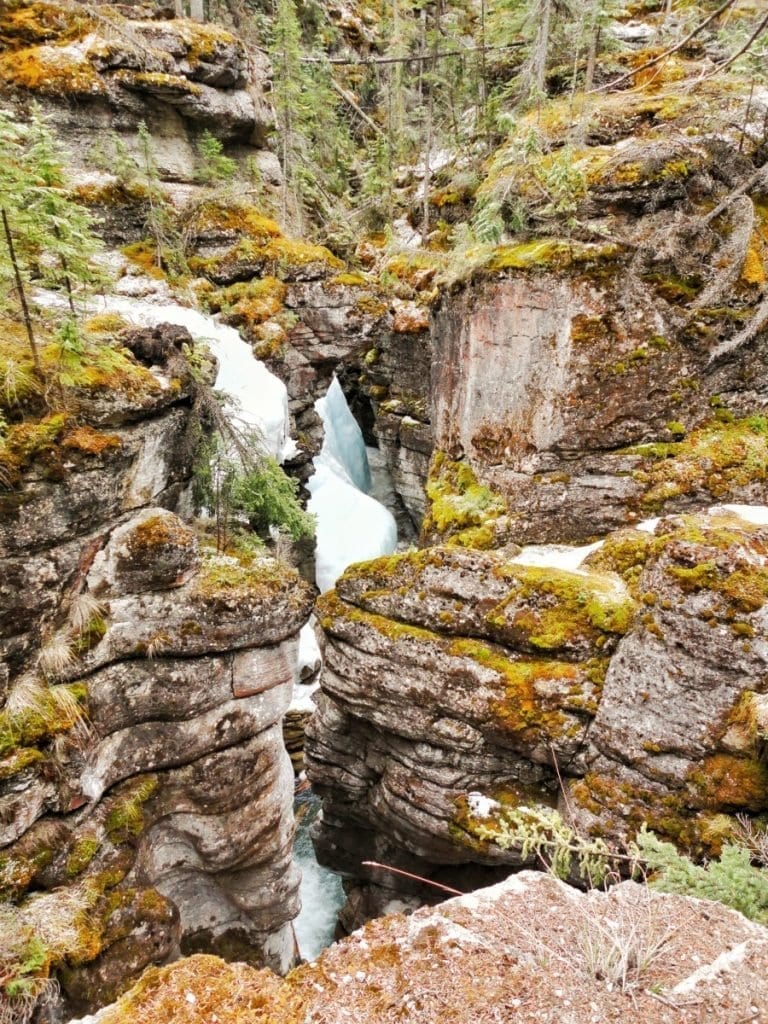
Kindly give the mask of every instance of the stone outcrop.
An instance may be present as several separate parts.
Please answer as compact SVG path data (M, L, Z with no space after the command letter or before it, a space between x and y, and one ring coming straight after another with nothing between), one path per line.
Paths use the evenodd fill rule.
M734 828L736 813L758 814L768 807L764 746L768 530L725 511L662 519L653 534L635 531L611 534L586 569L568 571L517 564L502 553L443 547L381 559L351 568L318 604L319 620L327 638L319 709L308 730L307 771L324 804L314 837L319 860L345 874L349 900L342 919L348 927L401 901L430 900L425 886L361 866L362 860L380 861L463 889L493 866L521 864L520 843L503 848L477 832L482 813L475 792L492 800L496 808L557 807L583 831L623 843L645 822L658 833L700 853L715 853Z
M104 4L78 11L74 5L46 1L12 6L0 16L0 36L5 48L0 60L0 76L5 94L32 95L56 115L57 128L64 138L74 165L90 170L100 157L109 172L121 158L115 139L141 164L138 126L143 120L152 137L153 159L164 178L179 182L194 182L198 163L194 142L206 128L221 139L263 149L275 121L264 91L270 72L266 58L257 52L248 55L244 46L234 35L218 26L183 19L142 21L141 11L126 14ZM98 141L98 131L108 136Z
M290 704L296 672L299 630L310 614L313 593L293 570L259 554L219 555L171 510L190 478L191 447L188 441L195 382L173 344L172 373L160 365L146 370L120 349L111 349L109 377L58 393L64 410L12 425L1 448L3 517L2 708L0 712L0 886L4 932L39 936L69 1012L89 1010L114 998L147 966L183 952L211 951L285 971L295 957L291 920L297 912L298 874L291 857L293 773L282 739L281 718Z
M170 1006L180 1024L207 1024L213 1013L222 1024L235 1024L245 1016L254 1024L263 1024L278 1019L285 1024L310 1020L379 1024L405 1018L415 1024L514 1021L524 1024L579 1024L616 1019L632 1024L695 1024L708 1019L727 1024L758 1018L768 1001L768 930L715 903L659 893L629 881L606 892L581 893L541 873L524 872L496 885L405 916L399 914L378 920L324 952L315 963L302 965L286 979L207 957L194 957L154 972L114 1006L89 1019L87 1024L125 1024L136 1019L160 1024Z

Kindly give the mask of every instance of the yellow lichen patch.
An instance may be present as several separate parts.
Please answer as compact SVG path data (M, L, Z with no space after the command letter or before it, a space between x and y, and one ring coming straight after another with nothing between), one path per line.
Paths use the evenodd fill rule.
M109 337L113 337L119 334L128 326L128 322L118 313L105 312L88 318L83 325L83 330L89 335L95 338Z
M364 274L356 272L343 272L329 279L327 284L332 287L352 287L354 288L363 287L369 284L369 280Z
M206 294L204 298L205 305L212 312L220 312L224 314L228 323L238 326L252 328L283 312L287 288L285 284L272 276L231 285Z
M504 656L498 649L474 640L458 639L451 643L449 653L456 657L467 658L495 672L505 682L506 694L504 699L492 702L490 709L495 721L505 730L515 735L527 745L537 745L541 742L555 741L565 736L573 722L563 711L561 695L579 683L580 669L577 664L555 661L515 661Z
M309 242L281 237L275 237L264 247L263 254L267 260L278 268L286 271L292 268L298 268L317 263L332 269L342 270L344 266L343 262L332 254L326 247Z
M93 22L86 8L76 9L72 5L38 0L31 2L8 0L0 9L0 42L2 48L15 49L45 42L55 41L61 43L81 38L87 34L93 26Z
M684 440L678 442L642 444L623 450L620 454L642 455L646 460L644 466L632 474L643 487L642 505L648 510L658 511L667 501L689 494L707 494L718 500L726 500L729 496L738 495L740 489L768 479L768 417L755 415L731 422L711 421L690 432Z
M106 92L106 86L76 43L61 47L45 45L15 51L0 57L0 79L7 85L51 96L72 95L98 95Z
M158 265L158 251L156 243L146 240L142 240L122 247L121 252L133 263L137 266L148 276L161 280L166 279L166 274L162 266Z
M745 283L751 285L761 285L765 283L766 279L766 274L764 262L759 249L755 244L751 244L747 251L743 267L741 273L741 280Z
M220 47L237 47L241 45L235 36L220 26L210 22L201 22L183 18L179 18L170 23L171 30L183 40L187 47L187 59L193 67L199 63L215 56Z
M0 470L11 482L37 458L43 458L51 454L67 424L68 418L67 413L56 413L48 415L37 421L28 421L11 426L4 437L0 439Z
M693 767L686 777L693 805L710 810L746 809L754 812L763 811L768 805L768 767L758 759L722 753L718 753L704 759Z
M432 458L426 488L426 493L430 503L422 528L423 536L437 535L461 546L472 546L471 539L482 540L485 534L471 537L465 533L469 529L475 530L491 524L507 511L507 505L504 499L479 483L469 463L451 461L445 453L437 451Z
M67 431L61 441L61 446L65 449L89 455L100 456L108 452L114 452L120 450L123 442L119 436L98 431L87 425L81 425Z
M281 237L282 231L276 222L263 214L255 206L235 203L229 204L215 201L204 204L196 213L193 224L196 230L201 231L218 230L235 232L265 245L270 238Z
M549 239L542 239L511 245L499 246L495 248L485 262L485 269L492 272L507 270L525 270L545 267L565 269L572 266L585 266L610 262L618 258L622 251L620 246L612 244L594 245L579 243L567 243Z
M199 95L201 91L201 86L180 75L158 72L144 72L129 70L121 70L112 75L113 79L128 87L148 91L166 91L170 93L195 95Z

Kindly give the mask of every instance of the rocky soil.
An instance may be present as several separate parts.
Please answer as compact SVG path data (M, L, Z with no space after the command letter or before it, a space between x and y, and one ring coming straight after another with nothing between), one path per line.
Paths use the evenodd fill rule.
M421 1024L518 1021L527 1024L598 1024L614 1020L630 1024L730 1024L763 1020L768 997L764 967L768 961L768 930L717 904L656 893L635 883L625 883L610 891L583 894L541 873L522 872L497 885L403 917L400 913L372 923L280 981L270 974L200 956L150 974L119 1003L89 1020L89 1024L120 1024L138 1019L151 1024L165 1020L170 1010L178 1024L202 1024L215 1015L220 1024L315 1021L322 1024L358 1021L373 1024L406 1020Z

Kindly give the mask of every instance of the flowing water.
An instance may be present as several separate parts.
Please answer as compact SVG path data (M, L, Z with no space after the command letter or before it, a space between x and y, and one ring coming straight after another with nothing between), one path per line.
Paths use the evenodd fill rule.
M310 791L298 796L295 805L297 827L294 848L294 856L302 872L302 880L300 894L302 909L294 924L299 949L303 958L311 961L334 940L337 915L345 899L340 877L322 866L316 861L309 831L320 810L320 800Z

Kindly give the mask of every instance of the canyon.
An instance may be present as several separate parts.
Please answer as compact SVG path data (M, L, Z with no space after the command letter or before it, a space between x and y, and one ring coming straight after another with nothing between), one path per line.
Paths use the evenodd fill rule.
M446 979L455 969L465 1000L454 1019L582 1020L587 997L597 1021L633 997L630 1020L761 1020L766 930L731 911L626 881L606 893L578 891L589 880L574 861L564 873L577 889L541 872L541 848L514 838L521 821L565 822L580 837L622 857L645 828L698 861L717 859L736 837L761 831L768 802L768 395L764 304L768 235L759 145L743 143L768 110L764 87L706 82L691 105L683 76L669 75L656 90L603 96L580 143L585 185L572 197L574 229L448 251L423 239L391 249L374 234L346 246L295 238L277 214L285 174L275 154L270 62L229 16L228 27L175 17L160 4L100 5L19 0L0 13L2 102L22 121L35 101L65 148L71 193L95 216L112 282L84 313L84 345L73 371L53 338L67 299L36 294L47 387L10 388L7 368L29 359L20 322L0 329L5 392L0 463L0 900L0 963L12 965L0 1020L76 1018L202 1021L240 987L249 1015L222 1020L444 1019ZM246 521L194 516L199 442L217 423L216 387L227 392L230 418L255 416L265 444L320 516L322 503L349 551L328 558L306 537L269 534L243 542ZM300 635L313 614L324 662L311 716L301 704L305 773L322 806L311 830L318 861L344 881L338 932L354 934L304 966L294 932L300 877L292 852L294 774L282 731L300 678ZM643 941L664 948L665 969L610 978L583 964L583 921L654 921ZM321 500L318 478L334 459L354 489L354 525L374 537L373 558L356 554L336 490ZM392 482L385 511L350 468L363 440L375 446ZM156 257L146 230L160 203L183 242L183 273ZM202 180L200 139L212 131L233 167L228 183ZM264 383L252 383L216 333L223 323L240 333ZM553 109L547 127L553 152L570 144L568 111ZM465 170L458 157L429 201L438 212ZM525 196L538 171L510 157L516 192ZM274 378L285 408L268 415ZM680 916L691 923L668 935L661 923ZM343 435L350 408L362 433ZM417 183L401 190L415 207Z

